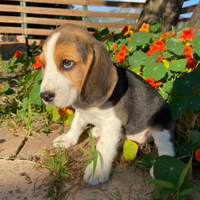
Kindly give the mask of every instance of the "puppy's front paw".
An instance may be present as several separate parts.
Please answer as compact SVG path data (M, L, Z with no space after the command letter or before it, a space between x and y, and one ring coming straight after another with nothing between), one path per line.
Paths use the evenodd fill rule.
M77 139L72 136L68 134L64 134L59 136L53 141L53 145L56 147L58 146L62 147L67 148L76 144L77 144Z
M109 178L110 172L110 168L105 169L101 162L99 158L98 159L98 160L96 168L94 175L93 177L93 161L88 165L85 171L84 176L84 182L90 185L95 185L106 182Z

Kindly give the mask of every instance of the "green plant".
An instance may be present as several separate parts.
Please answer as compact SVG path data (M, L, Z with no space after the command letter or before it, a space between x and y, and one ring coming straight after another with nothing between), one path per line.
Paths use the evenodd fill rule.
M68 191L63 191L62 184L65 180L69 178L70 174L69 168L67 166L69 161L69 157L68 153L66 149L61 149L60 147L56 147L50 152L46 150L43 151L45 159L45 162L41 165L44 167L48 169L49 169L49 174L47 178L46 178L48 189L48 195L52 200L64 198Z
M114 194L110 193L108 194L116 200L122 200L122 197L120 192L118 188L115 188L116 192Z
M92 149L92 151L89 151L82 147L80 147L84 152L92 157L92 158L88 160L85 166L85 169L93 160L93 176L94 176L97 164L98 158L98 152L95 147L94 140L92 136L92 133L90 128L90 135L89 133L90 137L90 142Z
M192 155L187 165L183 162L172 157L168 156L160 156L156 161L154 167L154 171L155 181L154 179L144 178L143 179L153 183L161 187L162 188L156 188L152 191L152 195L154 199L159 199L161 198L165 200L168 199L174 199L178 200L182 199L186 199L185 195L189 195L200 191L200 187L195 187L191 186L187 183L190 178L190 170L192 166L192 160L193 156Z

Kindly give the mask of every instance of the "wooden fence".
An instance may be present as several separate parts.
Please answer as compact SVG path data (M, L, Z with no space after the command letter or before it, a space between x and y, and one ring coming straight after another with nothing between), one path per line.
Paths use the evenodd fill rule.
M87 6L101 6L112 7L129 8L133 8L142 9L144 4L145 3L125 2L113 1L91 0L1 0L0 5L0 33L7 34L22 34L29 38L28 41L29 44L36 40L38 44L41 36L45 37L52 32L52 27L54 28L59 25L66 23L72 23L83 27L90 28L122 28L128 24L126 23L102 22L88 21L86 17L120 18L132 19L132 23L127 23L131 25L134 29L136 25L136 21L139 17L141 13L131 13L109 12L91 11L87 10ZM78 5L83 7L83 9L79 10L66 9L62 8L53 8L52 4L59 5ZM194 5L182 9L181 13L187 13L191 12L195 9L196 5ZM40 3L41 7L30 6L30 3ZM62 19L68 17L78 17L78 20L70 19ZM179 21L186 21L189 19L182 19ZM30 39L31 37L33 38L35 37L39 39ZM12 2L14 5L7 4ZM58 16L56 20L54 16ZM49 6L51 3L51 7Z

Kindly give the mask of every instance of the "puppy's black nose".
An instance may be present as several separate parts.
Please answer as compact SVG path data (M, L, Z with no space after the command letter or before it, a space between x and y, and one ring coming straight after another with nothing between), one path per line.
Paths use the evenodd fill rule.
M40 93L40 96L44 101L49 102L53 101L54 97L55 97L55 93L48 91Z

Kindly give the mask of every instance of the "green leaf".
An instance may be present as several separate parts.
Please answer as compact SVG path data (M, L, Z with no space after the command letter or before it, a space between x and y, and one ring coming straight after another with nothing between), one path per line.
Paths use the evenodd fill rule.
M139 162L143 162L144 163L150 167L154 164L153 163L157 156L158 155L152 152L150 153L145 155L145 153L142 158Z
M147 57L145 53L141 51L136 51L136 53L135 51L131 57L130 55L129 62L129 64L132 65L130 66L134 68L140 65L143 65L144 63L145 58Z
M200 95L194 93L190 93L192 94L187 95L187 108L193 111L195 111L199 109L200 107Z
M181 187L184 182L184 180L188 172L192 165L192 161L193 155L192 155L187 165L185 166L183 170L181 170L181 174L179 179L178 186L177 190L179 191Z
M162 197L161 189L159 188L154 188L152 192L152 195L153 199L161 199Z
M154 23L151 23L150 27L150 31L154 32L158 31L158 30L160 27L160 23L156 22L152 22Z
M147 65L146 66L144 69L143 74L145 78L151 77L149 78L152 78L153 77L155 81L162 79L165 75L166 73L166 69L163 64L164 63L160 63L154 62L155 63L151 63Z
M162 53L162 57L165 59L166 58L170 58L174 55L172 54L171 53L167 51L167 52Z
M3 82L2 84L2 88L0 89L0 93L3 92L7 91L9 88L9 84L7 82Z
M178 195L182 195L180 196L184 195L190 195L197 192L200 192L200 187L192 187L183 191Z
M37 105L42 105L42 101L40 95L40 88L38 87L30 93L30 97L31 101Z
M28 101L28 97L25 97L22 102L22 108L25 110L27 107Z
M76 113L73 113L69 115L68 118L68 126L71 127L71 124L74 118L75 114Z
M146 55L147 58L146 59L144 65L147 66L154 64L158 57L160 53L159 51L156 52L153 54L147 57Z
M133 35L131 43L133 45L139 46L147 44L149 41L148 33L144 31L140 32L138 32Z
M173 189L176 187L171 183L167 181L159 180L158 180L147 178L141 178L155 184L159 186L160 186L164 187Z
M90 130L90 140L91 146L94 152L96 150L95 147L95 145L92 134L91 129Z
M47 105L46 104L45 109L47 112L51 111L53 106L51 105Z
M96 169L98 158L98 151L96 150L94 151L93 162L93 176L94 176Z
M184 142L184 143L176 148L176 152L180 155L178 156L183 156L189 154L193 152L193 146L188 143L189 142Z
M154 173L155 179L166 181L170 182L173 186L178 186L179 180L181 173L185 166L185 163L170 156L167 156L166 155L158 157L154 164Z
M200 141L200 132L198 130L194 130L190 132L190 139L192 143L194 143L198 141Z
M196 35L193 39L194 48L193 46L192 51L192 53L195 54L196 53L200 58L200 35Z
M56 122L57 121L60 119L59 109L55 107L53 107L52 110L52 121Z
M82 147L80 147L85 153L91 156L93 156L93 153Z
M35 78L35 81L39 81L42 80L42 74L40 69L40 74L39 72Z
M187 98L184 96L175 96L170 102L170 109L172 117L173 120L177 120L178 119L185 113L187 106Z
M185 69L187 68L185 67L187 62L187 60L185 59L181 59L179 60L172 60L170 63L170 67L169 65L170 70L177 72L180 72L184 70Z
M185 47L183 43L184 42L180 42L169 40L170 41L166 41L165 45L168 50L176 54L177 55L183 55L183 50L184 52Z
M172 92L173 86L173 82L175 81L172 80L170 81L169 81L165 83L163 83L162 90L165 92L170 94L171 90Z
M138 147L136 143L132 141L128 140L124 142L123 149L123 156L126 158L124 159L131 160L135 159L138 151Z
M190 73L189 73L185 75L180 77L174 81L174 86L179 94L183 94L183 95L187 94L191 91L194 86L196 86L200 85L200 72L192 72Z

